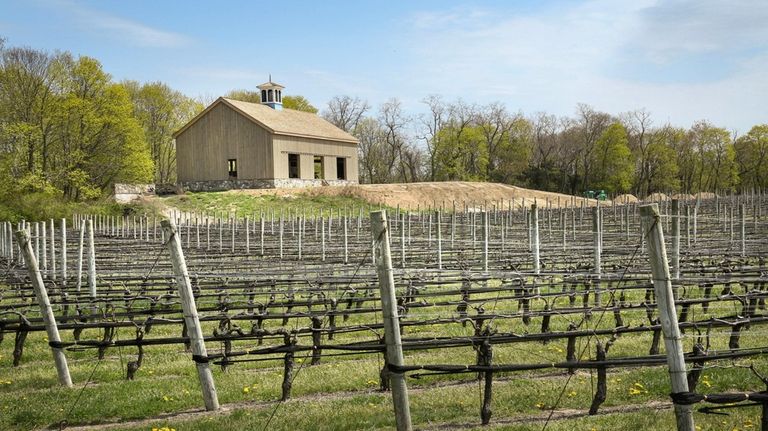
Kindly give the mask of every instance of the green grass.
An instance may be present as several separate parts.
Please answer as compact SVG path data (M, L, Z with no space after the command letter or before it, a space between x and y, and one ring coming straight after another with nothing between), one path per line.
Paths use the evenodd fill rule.
M184 195L163 197L159 199L164 205L188 212L224 212L240 216L253 215L257 216L262 212L279 214L282 210L286 215L291 213L318 214L322 209L326 214L331 210L335 215L340 210L353 210L358 211L360 207L370 208L371 206L368 202L362 199L348 196L327 196L307 194L303 191L297 191L295 195L283 196L270 195L254 196L240 193L222 192L211 192L189 193Z
M144 202L140 203L118 204L110 197L105 197L98 199L80 202L70 201L60 196L46 193L28 193L21 195L15 195L5 200L0 200L0 220L17 222L23 219L29 221L40 221L52 219L70 218L75 213L82 214L119 216L135 214L159 214L158 207Z
M170 413L201 409L202 402L194 364L180 346L147 346L144 364L133 381L124 381L124 363L135 358L135 349L108 349L105 361L96 361L96 351L67 352L75 389L59 388L44 333L31 333L27 341L22 366L11 368L12 338L7 337L0 346L0 429L21 430L53 426L66 418L70 425L83 425L151 418ZM221 414L201 413L188 418L156 419L140 425L127 425L118 429L147 430L168 426L180 430L262 429L273 411L277 408L268 428L272 430L316 429L321 430L393 429L394 423L390 394L377 392L380 360L373 356L324 358L318 366L308 366L308 358L296 367L292 401L277 406L282 378L282 367L279 361L235 364L226 372L213 368L220 402L231 409ZM508 373L497 375L493 396L493 421L498 429L540 430L549 408L557 403L558 409L587 409L591 402L594 380L588 371L581 371L569 379L565 373L546 370L539 372ZM417 429L452 424L479 428L481 389L472 374L409 378L411 414ZM609 370L607 401L601 407L632 406L668 400L669 384L665 366ZM549 430L600 429L628 430L673 429L674 417L671 410L619 413L554 421ZM494 346L496 363L563 360L562 342ZM761 390L759 383L746 369L725 368L706 370L707 393L737 390ZM760 418L757 408L729 410L730 416L714 416L695 413L695 419L702 429L755 429ZM406 364L473 363L475 352L470 347L406 353ZM646 347L648 339L621 337L609 353L619 355L621 349L631 349L633 342ZM178 327L158 326L152 331L153 336L177 335ZM408 331L407 335L426 335L438 328L425 327ZM99 334L95 329L83 332L82 339L97 339ZM470 330L459 325L448 330L458 336ZM760 358L753 361L764 369L768 361ZM122 330L116 338L128 338L130 331ZM64 340L71 339L71 331L64 331ZM537 328L539 323L535 318L529 329ZM221 347L212 342L208 347L212 350ZM92 372L91 383L82 389ZM539 419L518 422L519 418ZM210 324L203 332L212 332Z

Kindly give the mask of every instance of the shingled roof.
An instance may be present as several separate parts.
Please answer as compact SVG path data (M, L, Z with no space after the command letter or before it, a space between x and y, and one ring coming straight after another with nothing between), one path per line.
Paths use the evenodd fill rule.
M245 102L227 98L220 97L183 127L173 134L175 138L200 119L210 110L221 103L225 104L250 120L274 134L355 143L359 143L356 138L317 115L312 113L288 109L276 110L262 104Z

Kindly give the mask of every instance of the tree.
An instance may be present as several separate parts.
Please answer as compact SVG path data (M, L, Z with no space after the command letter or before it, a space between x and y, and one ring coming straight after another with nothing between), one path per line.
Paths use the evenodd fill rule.
M203 109L203 105L160 82L149 83L141 85L134 81L127 81L122 84L128 91L133 102L134 108L134 115L140 123L144 131L155 167L154 182L159 183L176 183L176 153L172 133L179 129Z
M385 142L387 146L387 150L385 154L385 166L390 175L391 180L407 182L407 177L408 173L403 160L403 152L406 145L407 137L405 132L409 119L403 111L401 102L397 99L393 98L383 104L379 111L379 121L385 132Z
M293 96L283 96L282 99L283 107L287 109L291 109L301 111L313 113L317 113L318 109L309 103L307 99L299 95Z
M365 114L370 108L367 102L356 97L345 96L334 96L328 103L325 110L321 113L322 117L339 128L350 133L355 130Z
M233 99L244 102L255 103L261 103L260 91L253 91L242 89L232 90L225 94L225 98Z
M768 124L756 125L745 135L738 138L734 144L735 156L739 168L740 188L743 191L757 188L763 190L768 186Z
M420 137L425 143L427 152L428 164L428 173L430 181L435 181L436 171L436 153L439 146L438 136L444 125L447 119L448 108L439 95L430 95L421 101L429 107L429 114L421 114L418 118L423 130Z
M645 185L637 185L635 189L645 191L639 196L644 196L656 192L672 192L680 190L681 184L679 176L679 168L677 162L677 156L674 149L677 143L683 140L685 135L685 130L666 126L660 129L647 134L648 138L648 143L643 154L643 179L637 179L637 182L643 181Z
M379 123L375 118L364 118L358 122L354 130L354 134L359 140L359 147L360 181L363 183L384 183L389 181L389 171L386 165L387 151L386 136L387 132Z
M521 115L515 115L509 122L500 142L497 146L493 155L489 152L489 164L493 161L494 169L489 171L489 180L512 184L525 181L525 174L532 158L533 147L532 142L532 127L530 122ZM486 144L488 140L486 135Z
M620 193L627 192L632 184L634 164L628 144L626 129L619 122L609 125L596 142L592 154L593 158L591 162L593 178L592 184L594 188L605 190L610 193Z
M103 71L99 62L89 57L73 58L67 54L61 61L64 72L60 85L63 91L60 109L56 111L53 120L56 124L55 135L59 157L52 172L54 183L60 186L66 196L73 199L96 197L115 182L144 183L153 181L153 165L149 149L138 121L133 116L133 107L126 88L119 84L112 83L110 76Z
M644 109L627 112L622 115L622 123L627 130L629 143L630 148L637 162L636 169L636 178L634 190L635 195L645 196L651 192L646 188L651 182L649 169L651 164L650 158L655 156L648 153L650 144L649 133L652 122L650 113Z
M317 113L318 109L313 106L305 97L298 95L292 96L282 96L282 102L283 108L296 110L313 113ZM242 89L229 91L224 97L244 102L253 103L261 103L260 91L253 91Z
M705 121L699 121L692 126L686 137L691 149L696 157L693 179L694 183L693 192L731 190L737 183L737 169L734 150L730 135L727 130L715 127Z

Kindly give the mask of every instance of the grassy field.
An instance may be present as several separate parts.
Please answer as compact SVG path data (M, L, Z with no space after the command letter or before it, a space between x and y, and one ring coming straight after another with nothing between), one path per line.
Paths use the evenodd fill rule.
M299 192L294 195L276 195L268 194L256 196L241 193L221 192L187 193L183 195L158 198L158 202L165 206L188 212L223 212L240 216L274 212L278 214L282 211L286 213L295 213L316 214L320 211L332 211L336 213L340 210L356 210L362 207L372 207L368 202L359 198L344 196L332 196L310 195Z
M381 357L372 355L324 357L319 365L309 366L309 358L298 354L291 401L279 403L283 370L280 361L238 363L224 371L215 365L214 376L222 411L205 413L194 363L181 345L146 346L144 362L133 381L125 380L125 363L136 359L135 348L109 348L103 361L97 361L95 349L66 352L75 388L59 388L45 333L30 333L20 367L12 367L13 337L8 334L0 344L0 430L58 429L65 420L69 429L151 430L156 429L197 430L364 430L395 429L391 394L378 391ZM669 381L666 367L641 367L608 370L608 397L597 416L586 416L595 390L596 376L588 371L580 371L570 377L566 372L550 370L494 374L491 426L480 426L482 387L473 374L442 375L408 379L412 420L416 429L455 429L542 430L553 407L557 409L545 429L563 431L590 430L673 430L675 422L669 399ZM143 206L131 206L137 212L174 208L190 212L236 212L241 215L275 211L316 213L319 209L336 211L367 206L367 202L350 197L296 196L252 196L234 193L192 193L155 199ZM494 364L557 362L564 360L565 341L544 344L535 342L494 346ZM765 389L749 370L724 363L722 368L707 369L699 384L705 393ZM727 409L728 416L694 413L698 430L759 430L760 408ZM406 352L405 364L474 364L477 354L469 347ZM610 350L609 358L647 353L651 334L622 336ZM407 329L407 337L428 337L436 335L470 336L470 327L426 325ZM513 319L499 322L499 330L521 334L539 331L542 318L534 317L528 327ZM623 313L626 324L636 326L648 321L642 309ZM178 336L179 326L155 326L151 336ZM761 326L744 333L743 347L760 341ZM739 361L739 365L755 364L761 371L768 368L766 357ZM452 314L456 306L428 309L425 313ZM100 330L84 330L82 339L101 339ZM517 303L512 301L494 311L516 313ZM553 319L551 330L564 330L568 321ZM594 338L590 346L579 346L589 358L594 357ZM120 329L115 339L133 337L132 330ZM599 327L610 328L614 321L608 313ZM349 324L363 323L364 315L352 316ZM685 352L691 352L693 337L686 337ZM73 340L72 331L62 332L64 342ZM728 338L720 338L714 348L723 348ZM211 335L215 324L204 326L204 334ZM222 348L219 344L209 343L209 352ZM305 326L305 322L289 322L288 326ZM0 297L10 288L0 285ZM641 296L626 299L640 303ZM253 342L239 347L253 348Z
M168 429L185 430L294 430L298 429L325 430L394 429L391 394L377 391L381 358L368 355L324 358L319 365L309 366L309 357L298 355L291 401L278 403L283 372L280 361L242 363L230 366L226 373L214 366L214 376L223 411L214 413L201 411L202 402L193 361L181 346L147 346L144 364L133 381L124 380L125 362L135 359L135 349L109 349L105 360L97 362L95 350L67 352L75 389L58 388L49 348L43 333L29 334L21 367L11 368L13 339L6 339L0 346L0 429L17 430L55 428L64 420L72 427L99 429L136 430ZM492 429L541 430L553 404L558 412L546 430L627 430L674 429L674 416L668 402L669 383L665 366L609 370L607 400L596 417L585 416L592 398L596 376L582 370L570 377L562 370L495 374ZM479 415L483 389L472 374L462 374L409 379L411 413L416 429L481 429ZM533 343L494 346L496 364L563 360L563 341L545 344ZM729 409L730 416L695 414L696 421L701 430L747 430L759 428L759 408ZM736 368L708 369L700 382L708 393L748 388L760 390L749 370ZM406 364L474 363L475 353L470 347L408 353ZM618 340L610 353L620 357L649 344L650 334ZM426 337L447 329L429 325L408 329L408 336ZM453 324L447 331L455 336L470 335L471 329ZM174 327L155 327L153 336L175 336ZM85 330L82 339L99 339L99 330ZM519 323L503 329L520 333L526 329ZM132 336L124 328L115 338ZM534 318L529 328L537 328L541 320ZM763 368L768 364L763 358L754 362ZM214 331L211 323L203 330L207 335ZM71 331L65 331L65 341L72 339ZM611 327L609 318L599 326ZM211 351L221 347L211 342Z

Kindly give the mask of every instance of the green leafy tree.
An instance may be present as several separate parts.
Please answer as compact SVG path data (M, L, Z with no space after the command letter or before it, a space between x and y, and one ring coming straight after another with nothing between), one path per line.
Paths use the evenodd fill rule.
M147 83L142 85L134 81L127 81L122 84L129 91L134 107L134 115L141 125L148 144L155 167L154 182L159 183L174 183L176 179L176 153L172 133L181 128L198 113L203 110L203 105L160 82Z
M593 152L592 167L592 183L594 188L605 190L610 193L623 193L628 191L632 184L634 169L634 161L629 147L626 129L619 123L612 123L596 141Z
M282 99L283 107L287 109L291 109L296 110L313 113L317 113L318 109L311 104L307 99L302 96L298 95L292 96L283 96Z
M55 183L61 186L65 196L75 199L94 197L105 191L115 182L144 183L153 181L153 164L150 151L138 120L133 115L133 105L125 86L111 82L110 76L103 71L99 62L89 57L74 58L67 56L61 60L65 73L59 85L65 91L53 120L56 124L55 135L61 156L57 161L55 173Z
M674 192L680 190L679 170L676 155L673 144L684 139L685 133L683 129L665 127L649 134L648 143L643 154L643 169L644 175L641 180L645 182L644 187L636 187L636 189L644 190L646 194L657 192Z
M282 104L284 108L313 113L317 113L318 109L311 104L306 98L300 95L295 95L293 96L287 95L282 97ZM233 90L227 93L225 97L245 102L256 103L261 103L260 92L241 89L239 90Z
M764 190L768 185L768 124L756 125L745 135L738 138L734 144L735 156L739 168L740 188L744 191L757 188Z
M705 121L699 121L693 125L687 134L686 139L696 158L693 180L693 192L731 190L737 185L738 175L734 147L729 132L722 128L718 128Z
M251 91L243 89L233 90L227 93L224 97L245 102L254 103L261 103L260 92L258 91Z

